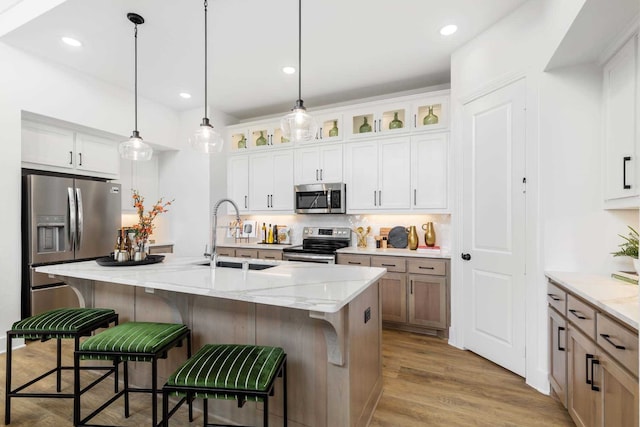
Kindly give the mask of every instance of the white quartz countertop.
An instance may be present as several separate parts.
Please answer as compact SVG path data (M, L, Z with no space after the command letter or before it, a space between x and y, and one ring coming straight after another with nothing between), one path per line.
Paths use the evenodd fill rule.
M275 267L263 270L247 270L219 267L213 270L207 265L198 265L209 261L201 257L178 257L168 253L162 263L125 267L106 267L98 265L95 261L88 261L36 267L36 271L62 278L66 277L114 283L133 286L242 301L329 313L337 312L385 274L386 269L380 268L308 263L295 263L279 261L254 260L243 258L219 257L220 261L230 261L266 264L275 264Z
M638 295L638 285L631 284L602 275L571 272L561 272L552 271L544 272L546 276L564 287L568 290L615 318L633 328L638 329L640 313Z
M338 254L346 254L369 255L394 256L410 257L433 258L437 258L450 259L450 253L443 251L436 251L422 252L414 250L395 248L388 248L384 249L380 248L360 248L356 246L352 246L336 250Z

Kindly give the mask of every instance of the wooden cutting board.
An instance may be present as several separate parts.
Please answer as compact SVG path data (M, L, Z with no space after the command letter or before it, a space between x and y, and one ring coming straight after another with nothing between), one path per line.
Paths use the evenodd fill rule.
M388 238L389 231L390 231L392 227L381 227L380 230L380 237L386 237Z

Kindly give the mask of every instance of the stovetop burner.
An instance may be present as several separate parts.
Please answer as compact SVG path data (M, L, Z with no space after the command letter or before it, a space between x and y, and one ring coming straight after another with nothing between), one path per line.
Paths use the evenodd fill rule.
M283 252L296 253L334 254L337 249L343 248L349 246L351 241L350 237L351 229L344 227L336 227L332 228L318 227L304 227L303 232L303 244L283 249Z

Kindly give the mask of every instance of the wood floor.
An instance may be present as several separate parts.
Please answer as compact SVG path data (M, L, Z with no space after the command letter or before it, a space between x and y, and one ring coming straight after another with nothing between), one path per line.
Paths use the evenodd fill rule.
M552 398L541 394L526 385L523 379L471 353L453 348L440 339L402 332L384 330L383 334L384 378L384 391L371 423L371 427L454 426L574 426L563 406ZM72 404L71 399L13 399L11 427L52 427L71 426ZM55 358L55 342L40 343L36 342L14 353L14 381L24 381L28 371L44 371ZM115 423L136 427L150 424L148 396L133 395L131 399L131 418L122 420L120 403L113 404L99 420L103 424ZM4 413L4 380L5 358L3 353L0 357L0 371L2 375L2 421ZM73 389L70 374L63 383L65 390ZM191 425L202 425L202 414L196 411L196 419ZM72 348L70 340L66 340L65 356ZM112 391L109 387L105 395Z

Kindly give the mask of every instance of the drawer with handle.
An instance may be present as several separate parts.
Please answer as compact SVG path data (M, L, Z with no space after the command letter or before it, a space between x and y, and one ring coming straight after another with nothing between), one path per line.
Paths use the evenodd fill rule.
M550 280L547 284L547 298L548 304L559 312L563 315L567 314L566 310L567 298L567 293L552 282Z
M259 250L258 253L258 259L275 260L282 260L283 256L282 251L276 250Z
M614 357L617 361L636 376L638 376L638 334L633 332L614 321L607 316L597 312L597 335L596 339L599 346Z
M408 269L409 273L422 274L439 275L443 276L447 274L446 271L446 260L430 259L417 259L410 259L407 261Z
M592 307L578 299L572 295L567 295L567 319L585 333L589 337L595 341L596 323L596 312Z
M379 267L386 268L388 272L406 272L406 264L405 259L399 257L381 256L372 256L371 259L371 267Z
M258 258L258 251L254 249L245 249L239 248L235 250L236 254L235 257L248 258Z
M371 261L369 256L358 255L344 254L337 254L337 264L351 265L364 266L371 267Z

